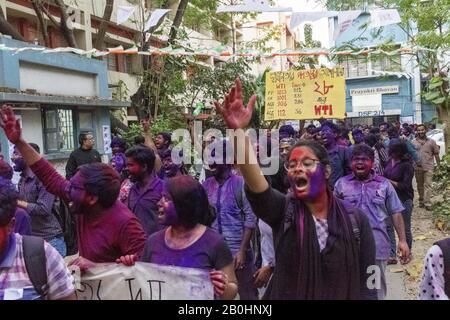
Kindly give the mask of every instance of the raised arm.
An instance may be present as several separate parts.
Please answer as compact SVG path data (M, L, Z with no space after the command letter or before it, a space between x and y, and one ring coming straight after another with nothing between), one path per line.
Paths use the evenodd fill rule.
M154 151L155 155L155 171L157 174L160 170L162 166L162 162L160 158L156 147L153 141L153 138L151 134L150 125L150 121L148 120L141 120L141 124L143 128L143 130L145 141L145 145L147 146Z
M228 95L227 94L222 105L217 100L214 104L218 113L222 116L229 129L240 129L245 130L249 124L251 119L253 110L257 97L254 94L249 101L247 107L244 106L242 98L242 85L238 77ZM245 142L245 164L238 164L240 172L241 172L247 185L252 192L257 193L261 193L267 190L269 186L266 180L262 174L255 154L249 138L246 135ZM237 145L235 142L235 155Z
M47 190L51 193L61 197L67 201L67 196L65 192L65 188L68 183L62 176L57 173L55 169L32 148L21 136L22 132L19 121L15 116L11 106L5 105L0 109L0 125L3 129L9 141L15 145L22 155L24 160L44 185Z

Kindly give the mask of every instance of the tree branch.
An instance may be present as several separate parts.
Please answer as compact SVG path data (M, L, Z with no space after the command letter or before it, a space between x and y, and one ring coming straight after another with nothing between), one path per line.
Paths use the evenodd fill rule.
M97 37L94 46L94 48L101 50L105 49L105 43L104 41L107 29L111 20L111 18L114 6L114 0L107 0L101 23L98 29L97 33Z
M41 30L41 33L44 39L44 43L46 47L50 47L50 41L47 29L47 24L44 18L42 10L39 7L39 5L37 1L36 0L32 0L31 2L38 18L39 25Z
M67 13L67 8L63 1L64 0L54 0L58 7L59 7L61 16L60 25L60 29L69 46L75 48L79 47L78 46L74 35L73 30L69 29L67 25L67 20L68 22L69 17Z
M58 22L48 10L47 8L40 3L39 6L40 8L54 25L55 27L59 29L60 25Z

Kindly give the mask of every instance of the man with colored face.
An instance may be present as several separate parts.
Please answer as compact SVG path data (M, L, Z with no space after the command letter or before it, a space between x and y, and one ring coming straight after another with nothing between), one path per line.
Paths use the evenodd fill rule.
M83 270L90 268L97 262L114 262L121 256L131 254L139 255L145 244L145 234L137 218L121 203L117 199L120 187L120 178L117 172L111 167L105 164L97 163L81 166L73 178L69 182L65 179L21 137L21 127L10 106L3 106L0 112L0 125L4 130L7 137L11 143L15 144L28 166L49 192L57 196L67 203L71 211L75 214L79 253L80 257L72 262Z
M244 182L242 177L232 173L232 162L227 162L226 151L228 147L228 154L232 153L229 144L224 141L215 141L216 145L222 144L223 156L209 166L213 171L213 176L204 181L203 186L207 193L210 204L215 207L217 216L211 227L224 236L225 240L233 255L234 259L234 264L238 285L240 298L244 300L254 300L258 299L257 290L254 285L253 276L255 269L253 263L253 253L250 247L250 242L253 232L256 227L256 217L252 211L243 191ZM214 149L212 156L216 154Z
M419 197L419 207L425 207L426 210L431 210L432 203L431 202L431 188L434 166L434 159L438 165L440 164L439 151L439 147L434 140L427 137L426 134L426 129L425 125L419 125L417 128L417 138L413 140L413 144L418 153L419 153L417 165L415 171L415 175Z
M325 121L322 125L320 129L320 141L327 150L330 161L331 167L331 176L329 180L328 180L330 188L333 189L335 184L338 179L350 173L350 168L349 151L347 147L343 146L337 144L338 127L330 121Z
M159 133L158 133L155 139L155 145L158 153L160 157L161 158L164 151L169 149L171 142L171 137L170 133L166 132L161 132Z
M148 236L161 229L161 227L158 222L158 209L157 204L161 197L161 193L163 189L163 181L154 173L155 159L155 153L149 148L145 146L134 146L126 151L125 155L127 158L127 166L130 179L133 184L129 191L128 200L128 208L136 215Z
M79 134L79 141L80 147L71 153L68 161L66 165L66 179L68 180L74 176L80 166L86 164L101 162L101 156L97 150L93 149L95 142L93 134L88 132Z
M338 180L335 187L334 192L336 196L351 203L362 210L367 216L371 225L376 244L376 263L381 271L381 287L378 291L378 295L379 299L384 299L387 293L385 274L385 270L390 254L390 242L388 234L386 221L389 215L392 217L393 223L399 239L398 250L401 254L402 262L409 257L409 250L406 240L405 229L402 214L404 207L391 183L385 178L375 174L373 170L374 156L374 152L372 148L364 144L361 144L354 147L352 158L352 173Z
M19 196L18 207L23 209L27 212L31 219L32 235L43 238L50 244L65 258L67 250L62 229L57 219L52 210L55 200L55 196L47 191L45 187L28 166L17 147L15 147L12 157L12 161L14 164L14 170L21 173L18 185ZM30 146L38 153L40 152L39 146L30 142Z
M331 173L331 168L326 149L316 142L308 140L301 141L295 145L287 158L286 168L292 191L286 195L272 188L261 174L261 169L256 160L253 150L250 146L250 137L246 136L245 141L246 146L244 150L246 162L237 164L245 180L245 193L255 214L272 228L275 243L276 265L264 298L269 299L299 299L303 300L344 299L376 299L376 292L367 286L368 275L367 268L375 263L373 235L366 217L355 208L347 205L329 192L328 183ZM256 100L256 96L251 97L247 107L242 102L242 86L238 78L222 104L215 102L217 112L221 114L229 129L244 129L249 125Z
M41 296L35 288L28 272L33 266L25 263L24 252L24 239L28 236L23 236L14 232L15 217L16 207L18 196L16 191L9 181L0 178L0 300L34 300L38 299L61 300L76 299L73 283L73 279L66 267L64 260L58 252L51 246L47 242L43 242L46 261L46 276L48 288L46 296ZM35 265L33 265L36 271L39 268Z

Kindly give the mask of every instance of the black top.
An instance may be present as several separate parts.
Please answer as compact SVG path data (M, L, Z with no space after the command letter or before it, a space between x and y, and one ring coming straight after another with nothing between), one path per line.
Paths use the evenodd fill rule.
M375 265L375 244L371 227L366 216L355 208L331 195L331 202L328 222L329 228L329 235L325 249L320 253L314 225L310 214L305 207L302 201L295 199L290 195L285 195L270 187L264 192L256 194L250 191L246 186L246 196L255 214L273 228L276 262L274 273L264 298L278 299L377 299L376 290L367 287L367 281L373 273L369 267ZM353 228L349 216L354 213L359 228L358 237L352 232ZM305 217L304 236L300 236L299 219L302 211ZM315 294L309 294L310 288L317 289ZM303 248L298 242L303 237ZM309 262L315 260L314 265ZM304 242L309 242L309 247ZM304 274L299 270L304 270Z
M412 182L414 174L414 168L410 160L403 160L398 162L393 165L391 160L389 160L384 170L384 176L388 179L398 183L394 187L400 200L403 202L410 199L412 200L414 197L414 192Z
M92 163L101 162L101 157L98 151L94 149L89 150L85 150L81 148L78 148L71 153L68 161L66 165L66 179L68 180L74 176L78 170L79 166Z

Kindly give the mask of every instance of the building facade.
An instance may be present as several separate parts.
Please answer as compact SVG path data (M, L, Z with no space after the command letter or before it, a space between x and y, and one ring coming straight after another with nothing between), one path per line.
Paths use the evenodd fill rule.
M82 132L92 132L96 141L96 148L104 157L104 162L111 152L110 147L111 136L110 119L110 109L127 107L128 103L111 100L109 96L107 68L105 62L67 53L46 53L35 51L28 51L18 52L1 50L0 55L0 104L11 104L15 112L19 117L23 130L23 136L25 140L36 143L40 148L43 155L61 168L71 151L78 147L78 135ZM30 47L30 44L0 36L0 44L10 48ZM2 130L0 136L1 154L9 161L12 150Z
M104 48L114 48L120 46L127 48L133 47L141 41L143 27L145 23L142 18L143 13L146 16L155 9L155 1L146 0L132 3L125 0L115 0L110 24L108 25L104 41ZM107 55L102 59L106 62L107 70L107 82L109 89L109 95L128 102L132 94L139 88L142 71L141 58L137 55ZM79 0L75 1L69 0L63 0L73 10L72 21L74 35L80 49L88 50L93 48L97 37L98 29L101 23L107 0ZM22 35L28 42L43 45L43 40L39 29L37 17L30 1L26 0L0 0L0 5L7 19ZM221 27L217 29L216 33L198 28L188 28L189 46L193 47L208 48L218 47L223 39L230 36L231 26L222 23ZM52 48L59 47L66 47L67 45L61 33L48 20L48 31ZM137 7L134 13L125 23L117 25L117 12L119 6L133 6ZM150 40L150 47L166 47L167 37L151 35ZM128 106L125 120L126 124L137 121L137 116L132 108ZM170 21L175 17L178 1L170 0L169 5L171 10L166 17ZM211 67L222 59L206 58L200 62ZM56 7L49 4L48 10L54 14L54 18L59 22L59 11ZM238 41L242 34L237 25L236 37Z
M335 64L344 67L346 79L346 108L347 116L353 124L370 124L377 125L382 122L392 122L397 121L411 123L420 123L432 120L435 116L435 109L421 100L421 77L417 62L414 56L406 54L387 55L383 54L372 55L346 56L337 58ZM385 26L378 35L374 36L374 29L361 27L368 23L370 18L370 14L362 13L347 30L337 36L333 45L338 48L350 44L355 48L371 48L376 47L388 41L392 44L392 48L399 48L408 42L407 34L396 24ZM337 27L337 18L330 18L330 35L334 35Z

